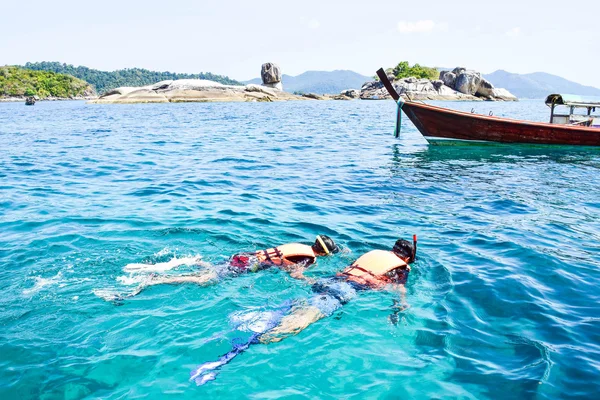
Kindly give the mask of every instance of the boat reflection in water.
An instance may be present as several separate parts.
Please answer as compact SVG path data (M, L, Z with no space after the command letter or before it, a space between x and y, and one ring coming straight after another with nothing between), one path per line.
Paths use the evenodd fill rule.
M555 162L560 163L578 164L600 168L600 147L562 146L554 146L550 148L546 146L517 146L506 144L496 144L498 145L474 146L422 146L408 152L406 147L399 145L392 146L391 171L401 173L405 167L409 165L418 168L430 169L431 167L448 169L455 165L459 168L470 166L475 166L481 163L491 164L498 163L525 163L529 164Z

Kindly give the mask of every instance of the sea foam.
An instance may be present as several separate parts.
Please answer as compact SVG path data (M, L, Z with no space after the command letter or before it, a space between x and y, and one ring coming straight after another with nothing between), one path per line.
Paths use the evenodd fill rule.
M43 288L49 286L54 285L60 282L62 278L61 272L50 278L35 277L35 282L33 287L23 290L23 294L27 295L31 295L37 293Z

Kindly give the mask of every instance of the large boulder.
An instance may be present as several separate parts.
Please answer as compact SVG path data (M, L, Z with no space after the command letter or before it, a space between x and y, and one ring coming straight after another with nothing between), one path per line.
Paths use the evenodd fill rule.
M139 89L139 87L120 87L118 88L112 89L107 91L99 96L101 98L117 95L125 95L131 92L135 91Z
M281 70L279 66L273 63L264 63L261 68L261 73L262 83L266 85L273 84L281 82L282 75Z
M492 90L492 96L491 96L494 100L511 101L518 101L518 98L511 93L507 90L502 88L496 88Z
M452 72L455 76L459 76L462 73L466 71L466 68L462 67L457 67L453 69Z
M367 82L361 87L360 94L360 98L366 100L370 100L387 99L391 98L391 97L381 82L382 81L376 80L378 81L371 81Z
M411 77L398 79L388 74L388 78L398 94L407 99L414 100L457 100L476 101L491 100L518 101L508 90L495 88L492 83L482 78L481 73L458 66L451 71L441 71L438 80L419 79L415 77ZM371 81L362 85L359 98L372 100L387 99L391 97L380 81Z
M418 94L424 95L429 94L434 95L438 90L433 82L427 79L419 79L412 77L410 78L401 79L393 83L395 90L400 94L404 94L410 97L412 97Z
M249 101L273 101L300 100L302 97L272 89L263 85L249 85L245 86L225 85L214 81L190 79L165 81L150 85L134 88L124 87L111 90L92 102L99 103L155 103L178 102L203 102L234 101L238 102Z
M248 92L257 92L266 94L274 97L278 97L276 91L272 89L265 86L253 84L249 84L245 86L245 90Z
M494 86L490 82L483 78L482 77L478 88L476 93L479 97L480 96L488 98L493 97Z
M457 76L454 88L456 90L459 92L470 95L474 95L476 94L481 82L481 74L478 72L470 70L467 70L462 72Z
M454 88L455 83L456 79L456 75L452 72L446 71L441 71L440 73L439 80L441 80L444 84L445 85L451 88Z
M339 95L344 96L355 99L360 97L360 91L356 89L348 89L343 91L339 93L341 94Z
M442 97L443 98L450 98L455 97L456 99L460 99L465 95L456 91L448 86L444 85L442 85L438 90L438 95Z

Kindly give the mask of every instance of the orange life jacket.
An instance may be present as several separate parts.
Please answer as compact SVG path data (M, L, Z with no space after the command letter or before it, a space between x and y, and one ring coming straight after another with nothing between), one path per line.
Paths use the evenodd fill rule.
M408 268L408 264L394 253L390 251L378 250L373 250L363 255L341 273L350 279L359 283L367 284L373 286L381 286L392 282L385 274L397 268L403 267Z
M299 257L305 257L310 259L309 264L315 263L316 256L311 246L298 243L291 243L279 246L275 248L271 248L256 252L256 255L260 263L271 263L278 266L295 264L292 258Z

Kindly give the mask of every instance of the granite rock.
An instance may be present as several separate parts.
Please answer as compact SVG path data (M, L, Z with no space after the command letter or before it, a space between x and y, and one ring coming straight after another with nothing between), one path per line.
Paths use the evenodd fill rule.
M477 90L476 95L488 98L490 98L494 97L494 86L490 82L483 78L482 77L479 86Z
M263 64L261 68L261 76L263 84L272 84L281 82L282 75L280 67L276 64L268 62Z
M507 101L518 101L518 98L511 93L507 90L503 88L494 88L492 91L492 99L496 100Z
M440 74L439 78L444 84L445 85L449 87L454 88L455 83L456 79L456 75L452 72L446 71L441 71Z
M360 97L360 90L354 89L346 89L348 90L343 90L340 94L341 96L345 96L354 99L356 99Z
M484 100L517 101L518 99L505 89L497 89L489 82L481 77L481 73L458 66L451 71L441 71L438 80L420 79L413 77L397 79L392 76L388 76L397 93L404 98L411 100L452 100L479 101ZM359 97L366 100L389 99L391 97L381 82L377 81L365 82L361 88Z
M97 99L91 102L96 103L156 103L179 102L198 102L257 101L271 101L302 100L302 97L260 85L248 85L244 86L226 85L216 82L207 80L185 79L183 80L163 81L155 84L141 87L122 87L111 90L103 94Z
M478 72L470 70L467 70L457 75L456 81L454 87L454 89L461 93L471 95L475 95L477 92L481 82L481 74Z

